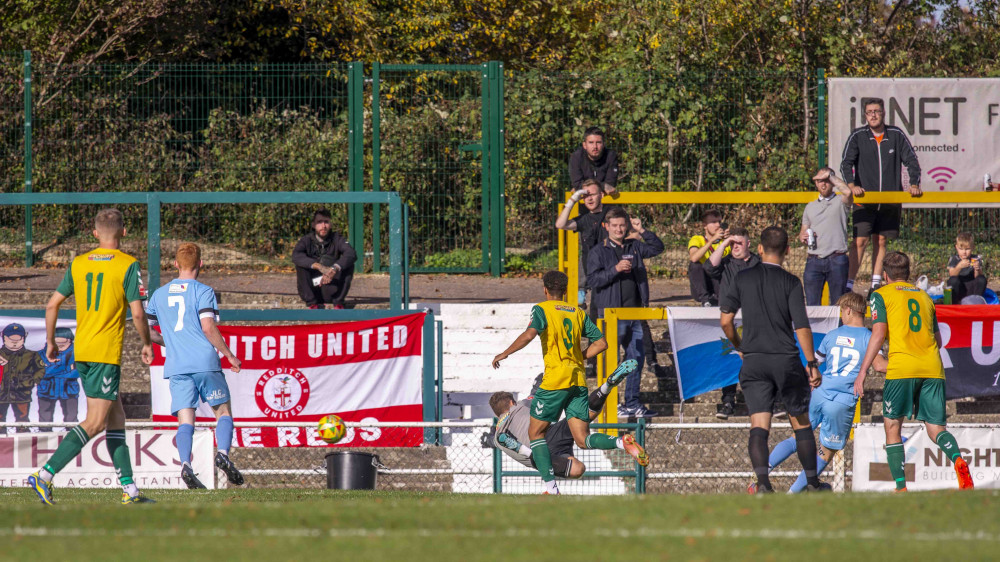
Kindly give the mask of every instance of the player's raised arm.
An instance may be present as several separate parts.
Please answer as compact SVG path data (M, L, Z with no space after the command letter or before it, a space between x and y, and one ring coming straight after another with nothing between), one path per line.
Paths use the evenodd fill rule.
M46 332L46 357L51 362L59 362L59 352L55 343L55 331L58 318L59 309L61 304L68 298L58 291L54 291L45 309Z
M534 327L529 327L512 342L508 348L494 358L492 362L493 369L498 369L501 361L505 359L512 354L524 348L538 335L538 331Z
M241 362L232 352L226 343L216 323L214 316L210 315L205 315L200 318L203 333L216 350L224 355L229 362L231 366L230 370L236 374L240 371Z

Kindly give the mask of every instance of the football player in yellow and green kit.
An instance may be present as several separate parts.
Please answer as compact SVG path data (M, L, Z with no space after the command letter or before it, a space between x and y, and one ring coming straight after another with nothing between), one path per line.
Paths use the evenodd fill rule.
M142 342L141 357L147 365L153 360L150 332L142 301L145 297L139 265L136 259L120 251L120 240L125 234L122 212L115 209L104 209L97 214L93 234L99 241L99 247L74 259L60 284L46 305L46 326L48 359L53 362L58 361L58 351L54 341L59 308L69 296L75 295L77 327L75 343L75 361L87 400L87 415L83 422L70 430L44 466L27 479L44 504L53 505L52 477L78 455L86 443L93 437L106 430L106 445L123 489L121 504L153 503L140 493L134 482L128 447L125 440L125 415L119 395L122 349L127 308L131 310L133 322Z
M872 335L858 376L853 384L856 396L863 395L865 376L886 339L889 343L888 364L883 394L883 407L887 460L897 491L906 491L904 466L905 454L901 436L901 425L906 416L924 422L928 437L937 444L954 464L960 489L971 489L974 485L967 463L961 456L958 443L946 428L946 399L944 370L939 351L942 343L933 303L927 294L909 283L910 261L905 253L891 252L884 257L883 265L886 284L871 293Z
M558 421L565 409L569 427L577 447L595 449L617 449L616 439L600 433L589 434L590 415L588 389L585 381L584 361L597 356L608 348L607 341L583 310L564 301L569 281L563 272L551 271L542 276L546 300L532 307L529 327L504 351L492 360L493 368L499 368L499 363L513 353L527 346L535 337L540 335L545 368L539 390L535 393L530 415L528 434L533 460L545 485L547 494L559 494L545 434L549 425ZM601 387L603 392L621 382L637 365L635 360L623 362ZM584 352L580 347L581 336L586 336L591 343Z

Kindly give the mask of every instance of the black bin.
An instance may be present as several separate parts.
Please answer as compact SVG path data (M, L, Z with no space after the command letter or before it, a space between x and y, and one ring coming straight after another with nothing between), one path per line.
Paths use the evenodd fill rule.
M377 468L380 463L377 455L362 452L342 451L327 454L325 458L327 473L327 489L354 490L372 490L376 488L377 474Z

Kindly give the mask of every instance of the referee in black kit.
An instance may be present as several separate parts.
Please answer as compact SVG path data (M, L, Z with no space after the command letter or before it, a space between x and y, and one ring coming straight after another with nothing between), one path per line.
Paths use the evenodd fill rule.
M749 454L757 479L757 493L773 493L768 476L768 438L775 397L780 395L795 433L798 457L807 477L806 492L830 489L829 485L821 483L817 476L816 443L808 415L811 386L819 387L821 380L814 351L812 333L807 316L802 283L797 277L783 269L782 265L788 250L788 235L784 229L772 225L762 232L758 252L761 257L761 263L738 273L733 286L722 298L720 305L722 330L743 359L739 379L750 414ZM742 338L735 326L735 313L742 308L743 325ZM796 334L808 363L808 375L801 362L796 341Z

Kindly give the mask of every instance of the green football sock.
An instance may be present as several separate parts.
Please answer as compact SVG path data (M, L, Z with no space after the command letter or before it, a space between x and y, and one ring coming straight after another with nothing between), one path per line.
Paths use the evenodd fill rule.
M78 455L90 438L81 426L75 426L69 430L67 434L43 468L53 475L60 471L67 464Z
M120 430L107 430L106 435L106 445L119 478L121 485L125 486L133 483L133 475L130 457L129 449L126 444L125 437L125 432L123 428Z
M531 441L530 445L532 452L532 458L541 477L544 482L552 482L555 478L550 454L546 440L543 438Z
M886 444L887 463L888 462L890 473L894 480L897 490L902 489L906 487L905 472L904 466L905 460L905 453L903 443Z
M953 463L961 454L958 444L952 434L946 430L939 433L936 443L939 447L948 457Z
M590 433L586 439L586 449L599 449L608 450L617 448L617 438L614 438L602 433Z

